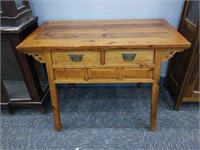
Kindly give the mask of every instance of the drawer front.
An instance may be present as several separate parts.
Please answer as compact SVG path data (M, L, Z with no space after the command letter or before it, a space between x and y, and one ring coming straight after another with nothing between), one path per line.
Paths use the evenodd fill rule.
M106 64L127 64L140 63L145 64L143 63L153 64L154 52L153 50L141 51L143 50L139 51L134 50L136 51L114 51L106 52L105 56Z
M100 56L99 52L53 52L52 54L52 58L53 64L64 65L79 65L96 64L100 64Z

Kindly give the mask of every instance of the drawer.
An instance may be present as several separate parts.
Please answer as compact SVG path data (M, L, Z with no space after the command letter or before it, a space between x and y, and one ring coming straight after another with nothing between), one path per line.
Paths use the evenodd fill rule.
M52 54L52 58L53 64L64 65L79 65L96 64L100 64L100 56L99 52L53 52Z
M145 64L143 63L153 64L154 55L154 51L152 50L145 50L147 51L140 50L142 51L136 50L138 51L134 50L136 51L114 51L106 52L105 57L106 64L126 64L124 65L129 64L138 63Z

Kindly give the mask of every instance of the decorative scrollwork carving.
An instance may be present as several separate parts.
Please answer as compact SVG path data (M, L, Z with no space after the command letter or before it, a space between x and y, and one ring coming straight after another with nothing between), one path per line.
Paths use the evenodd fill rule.
M174 56L176 52L180 52L184 50L170 49L172 50L166 50L162 52L162 61L166 61L173 57Z
M42 53L29 53L27 54L33 57L33 58L41 63L45 63L45 61L44 54Z

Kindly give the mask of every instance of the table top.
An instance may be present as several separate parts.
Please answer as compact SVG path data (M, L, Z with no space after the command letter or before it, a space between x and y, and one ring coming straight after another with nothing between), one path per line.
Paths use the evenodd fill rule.
M175 48L180 49L185 49L190 47L190 43L169 24L166 20L162 19L152 19L148 20L117 20L75 21L50 21L46 22L39 27L27 38L16 48L20 51L31 52L36 52L63 50L81 50L85 49L90 50L119 49L139 48L144 49L153 48L162 49Z

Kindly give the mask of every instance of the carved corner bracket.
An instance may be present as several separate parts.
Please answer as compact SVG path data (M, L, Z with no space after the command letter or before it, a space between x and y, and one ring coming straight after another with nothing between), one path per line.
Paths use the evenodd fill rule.
M28 53L28 55L33 57L33 58L41 63L45 63L45 61L44 54L42 53Z
M169 50L171 49L167 50L166 50L162 52L162 61L166 61L173 57L174 56L176 52L180 52L184 50L185 49L182 50L178 49L180 50L174 49Z

